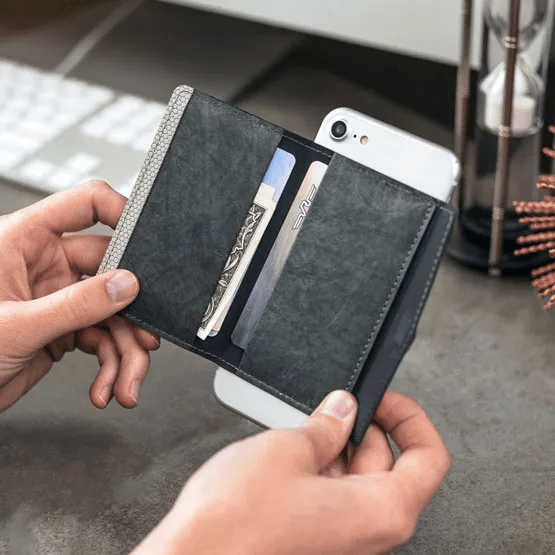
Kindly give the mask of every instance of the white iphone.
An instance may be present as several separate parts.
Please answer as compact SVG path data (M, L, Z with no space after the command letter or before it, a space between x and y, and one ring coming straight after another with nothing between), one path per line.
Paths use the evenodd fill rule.
M460 175L460 165L454 152L348 108L339 108L332 111L324 118L316 137L315 142L407 185L445 202L449 201ZM292 428L301 425L307 417L306 414L223 368L217 368L213 387L217 398L226 407L267 428Z

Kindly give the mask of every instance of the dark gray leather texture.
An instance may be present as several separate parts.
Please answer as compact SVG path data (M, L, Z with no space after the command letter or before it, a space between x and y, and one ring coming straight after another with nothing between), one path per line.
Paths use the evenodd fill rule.
M283 133L280 128L201 93L195 91L185 111L121 261L120 267L131 270L139 276L141 285L139 296L122 314L134 322L159 332L182 345L193 341L226 261Z
M306 412L312 410L329 391L336 388L353 389L362 370L397 291L436 208L437 201L337 154L332 160L275 289L239 367L239 374Z
M356 444L360 443L398 366L414 339L418 322L435 277L443 251L450 234L457 211L450 205L439 205L429 225L392 305L372 351L366 361L362 372L353 390L359 404L357 419L352 434L352 439Z

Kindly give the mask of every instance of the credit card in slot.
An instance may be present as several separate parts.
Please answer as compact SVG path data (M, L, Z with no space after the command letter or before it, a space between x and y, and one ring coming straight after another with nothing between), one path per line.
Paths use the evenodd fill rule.
M325 163L318 161L313 161L306 174L271 250L231 336L232 342L241 349L246 349L254 333L261 316L270 298L280 276L287 259L328 167Z
M278 147L259 188L221 275L197 333L198 338L205 339L218 333L259 243L272 216L279 199L293 169L296 160L294 155Z

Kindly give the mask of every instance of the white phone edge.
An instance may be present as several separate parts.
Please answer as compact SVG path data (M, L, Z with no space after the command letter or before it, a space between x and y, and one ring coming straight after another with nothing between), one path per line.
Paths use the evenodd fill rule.
M460 177L461 168L460 163L454 152L444 147L351 109L342 107L333 110L325 116L317 134L315 142L420 191L445 202L449 201ZM330 134L331 125L334 120L345 120L350 132L357 130L356 141L351 137L335 141ZM365 135L368 139L368 144L361 144L360 139ZM402 144L404 149L395 148L395 142ZM434 167L434 172L430 174L430 167Z
M315 140L316 143L329 148L395 179L448 203L460 175L460 164L454 153L447 149L348 108L338 108L331 111L323 120ZM221 367L217 367L214 379L214 393L219 403L266 428L294 428L300 426L308 416L292 406ZM333 140L329 133L329 124L336 119L359 120L373 132L364 133L372 140L380 132L382 137L398 137L404 142L408 141L418 151L406 153L404 163L397 158L387 155L394 152L381 142L385 156L379 154L373 158L359 156L354 157L340 147L349 144ZM436 175L444 175L443 180L426 180L426 173L422 171L422 178L413 183L419 167L424 168L429 161L429 153L439 155L440 169ZM407 172L407 168L412 168L410 176ZM387 162L394 162L387 168Z
M215 374L214 383L214 394L221 404L264 427L269 428L295 428L301 425L309 416L274 396L230 372L218 366Z

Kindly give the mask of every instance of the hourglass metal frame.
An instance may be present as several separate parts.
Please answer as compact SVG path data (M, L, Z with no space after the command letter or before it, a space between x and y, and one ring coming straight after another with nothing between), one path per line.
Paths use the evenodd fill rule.
M511 0L508 33L504 41L507 71L504 86L504 94L502 111L503 117L499 132L491 226L492 231L489 248L489 275L494 276L501 276L500 266L503 244L503 224L505 216L505 206L507 198L509 157L512 133L513 99L514 79L518 48L520 0ZM472 24L473 0L463 0L461 15L461 55L457 78L455 127L455 151L461 163L463 170L466 166L468 135L469 100L470 94L470 56ZM463 172L453 201L461 214L464 209L465 191L465 181Z

